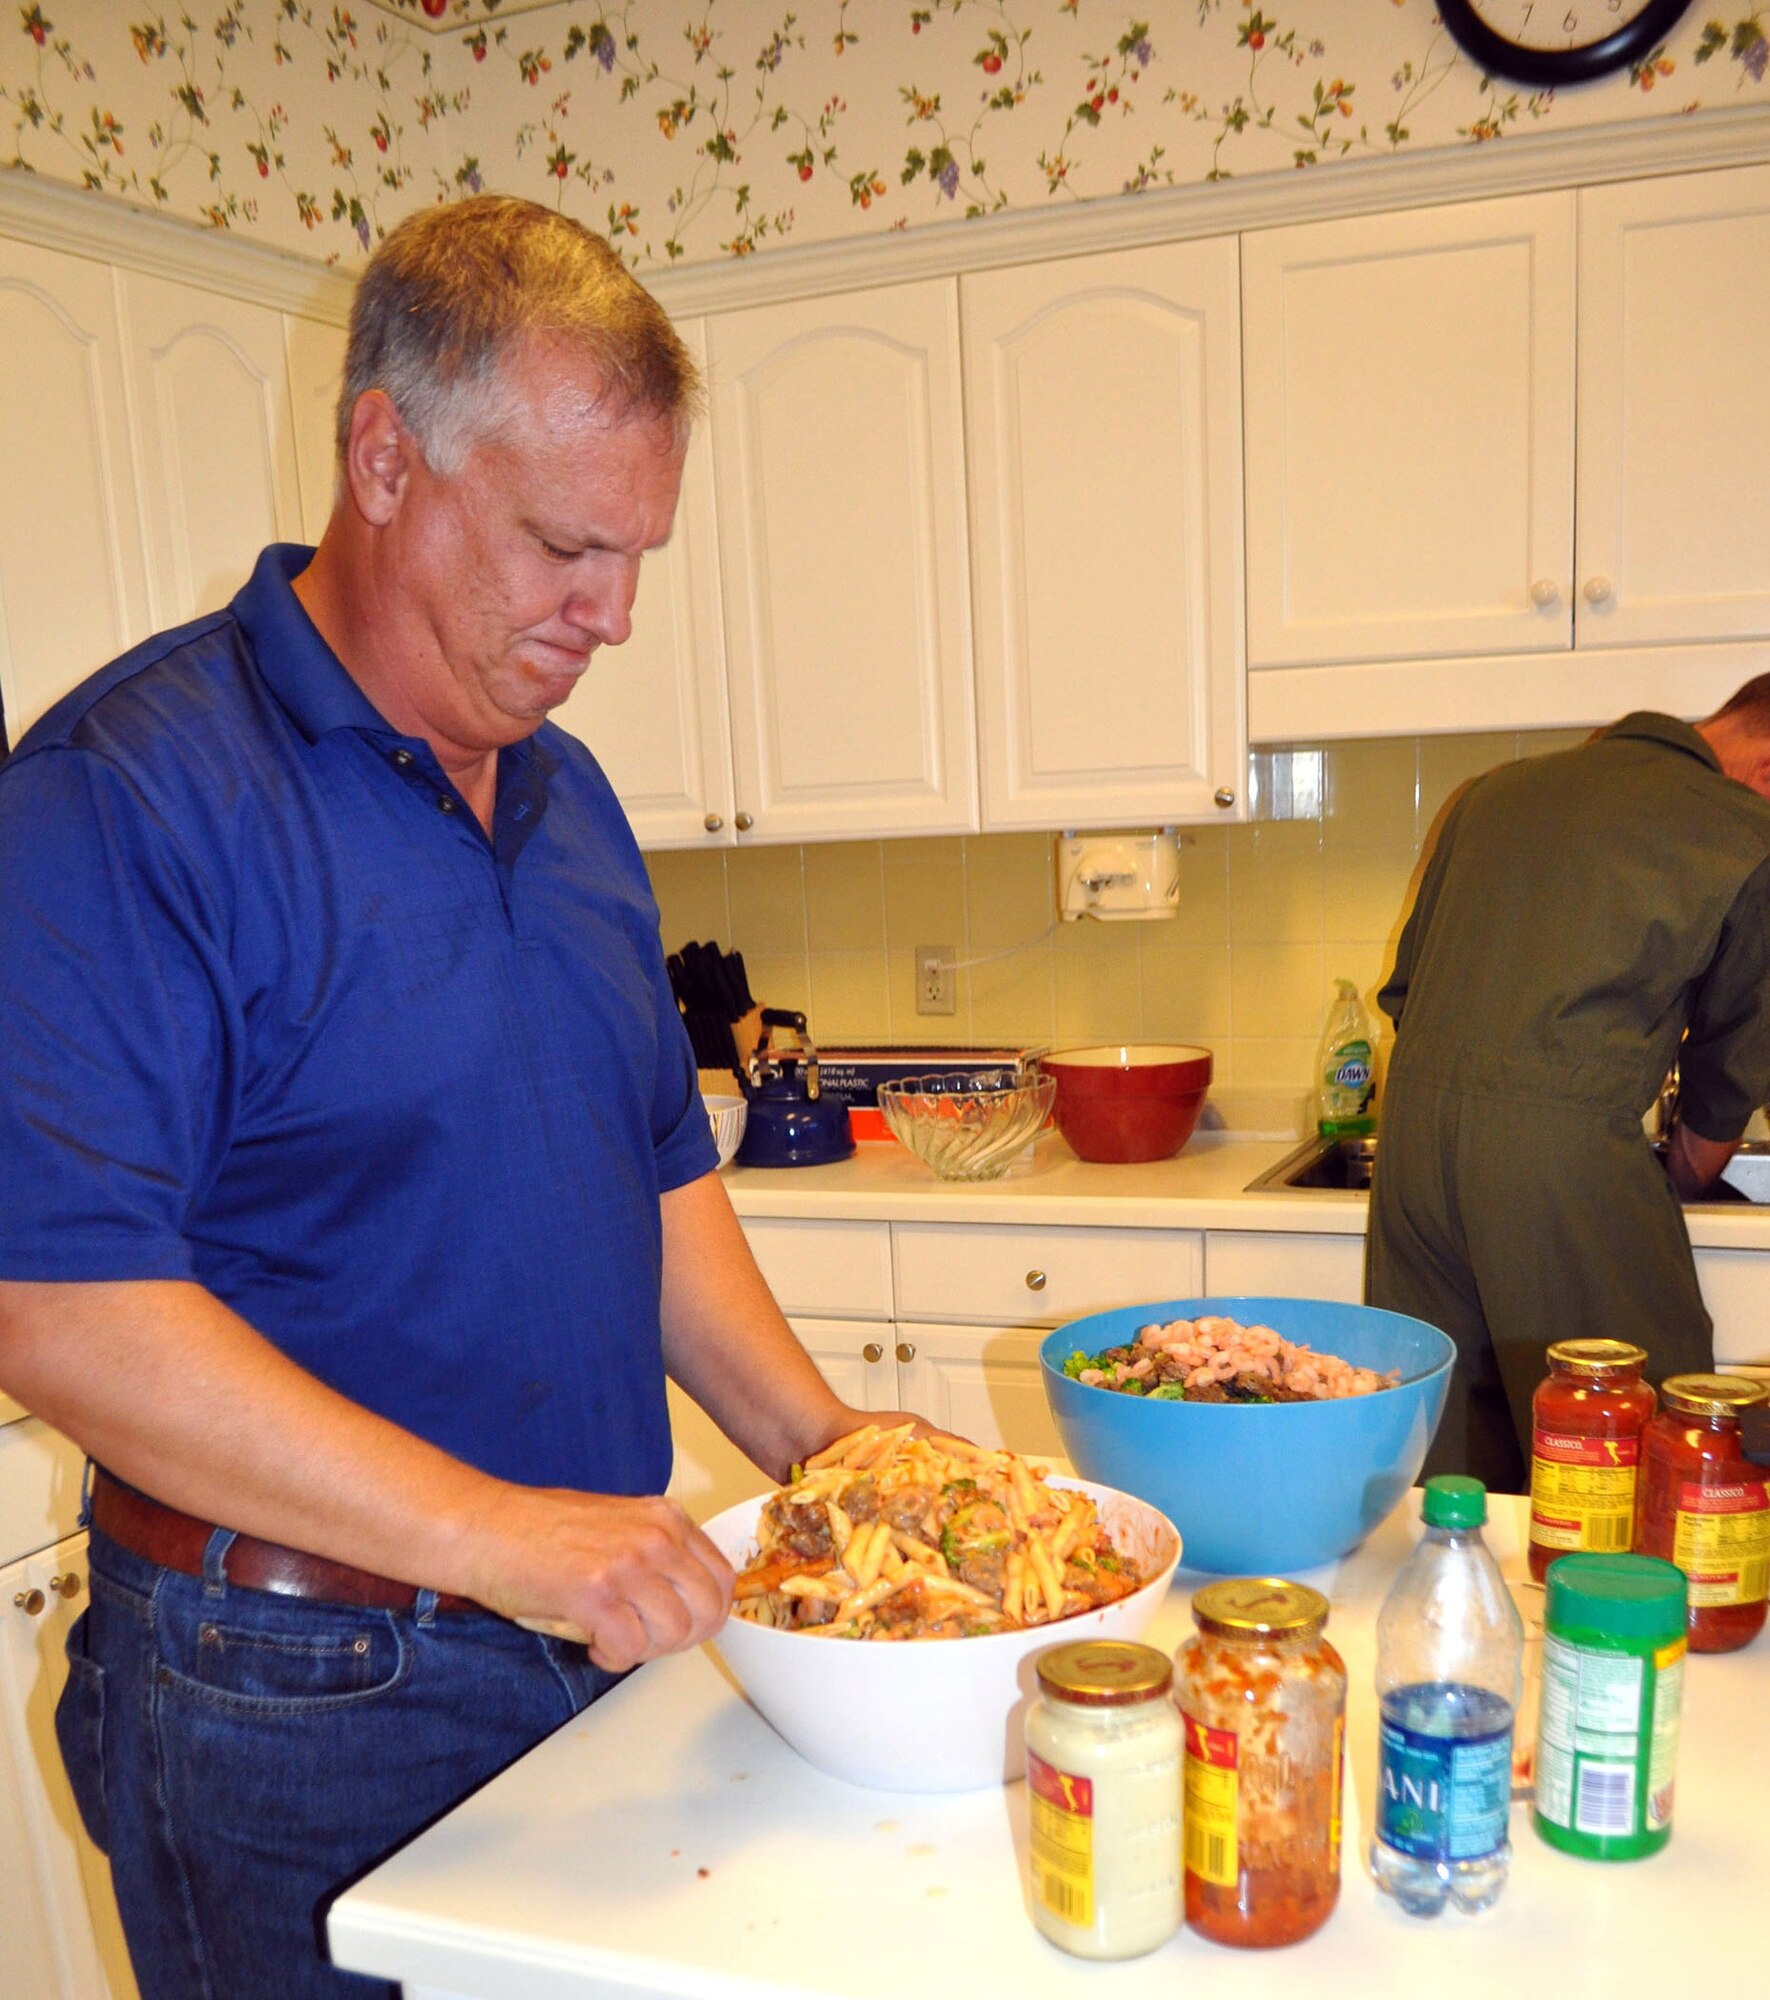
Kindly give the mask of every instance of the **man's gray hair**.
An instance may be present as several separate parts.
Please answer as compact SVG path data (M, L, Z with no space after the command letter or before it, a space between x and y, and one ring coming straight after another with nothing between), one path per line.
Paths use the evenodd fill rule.
M352 307L335 439L342 456L356 400L371 388L385 392L434 473L452 475L472 444L496 430L503 407L501 376L510 355L530 340L556 341L581 354L599 375L612 416L656 418L682 442L704 404L698 366L662 309L601 237L566 216L519 198L485 195L420 211L400 223L378 247L359 281Z

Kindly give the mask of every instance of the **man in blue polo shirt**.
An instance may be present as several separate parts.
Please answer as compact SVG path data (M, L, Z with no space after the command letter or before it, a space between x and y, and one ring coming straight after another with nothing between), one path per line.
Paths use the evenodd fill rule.
M110 1861L143 1996L289 2000L387 1990L326 1965L316 1926L329 1892L646 1659L699 1643L726 1615L733 1577L717 1551L669 1499L668 1373L772 1476L865 1418L831 1395L769 1298L724 1194L638 851L595 759L545 720L604 646L626 638L641 557L669 535L699 380L667 318L597 237L531 204L489 197L416 215L387 238L358 287L340 409L338 503L319 550L272 547L228 610L152 640L89 679L27 734L0 779L0 1382L92 1456L92 1605L74 1633L58 1732L84 1817Z

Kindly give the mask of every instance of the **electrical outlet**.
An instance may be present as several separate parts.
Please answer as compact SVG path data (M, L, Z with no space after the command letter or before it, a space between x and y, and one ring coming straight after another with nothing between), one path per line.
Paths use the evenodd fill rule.
M956 1013L956 979L953 946L918 946L915 957L916 993L916 1012L925 1015L952 1015Z

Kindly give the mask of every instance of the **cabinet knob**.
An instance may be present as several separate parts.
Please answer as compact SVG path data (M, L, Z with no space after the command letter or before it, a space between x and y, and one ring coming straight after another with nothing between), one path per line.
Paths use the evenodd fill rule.
M915 1359L916 1351L914 1344L906 1342L899 1342L895 1349L895 1358L900 1363L910 1363Z
M16 1607L22 1610L29 1616L35 1617L43 1611L46 1601L43 1591L35 1587L15 1593L13 1601Z
M710 833L716 833L722 829L724 824L723 817L717 813L709 812L704 819L704 829Z
M1042 1269L1034 1269L1026 1273L1025 1282L1028 1289L1035 1291L1042 1291L1047 1285L1047 1275Z
M1596 606L1609 602L1613 594L1613 585L1611 579L1602 575L1593 575L1584 583L1583 594L1589 603Z
M1535 581L1530 587L1530 596L1534 605L1545 610L1552 608L1558 603L1560 595L1559 585L1552 579L1545 578Z
M737 830L741 832L746 832L752 829L754 823L752 815L746 811L740 811L736 813L734 822Z
M869 1342L863 1347L862 1352L863 1359L869 1363L878 1363L884 1359L884 1347L878 1342Z
M82 1587L81 1575L75 1571L52 1576L49 1583L49 1589L64 1600L72 1600L80 1594Z
M1230 809L1236 804L1236 794L1230 787L1220 787L1214 793L1214 802L1220 809Z

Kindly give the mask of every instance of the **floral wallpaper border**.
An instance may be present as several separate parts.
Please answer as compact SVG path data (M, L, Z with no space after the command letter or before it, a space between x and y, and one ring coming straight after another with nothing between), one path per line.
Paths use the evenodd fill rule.
M1086 0L626 0L242 0L169 10L134 0L8 0L0 22L0 163L349 266L410 208L495 186L560 205L609 234L636 269L754 254L789 240L815 241L1239 176L1322 169L1422 148L1494 144L1519 131L1684 115L1765 98L1770 7L1694 5L1668 40L1621 74L1567 93L1532 93L1484 76L1457 51L1428 0L1146 0L1136 9Z

